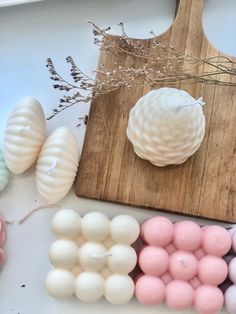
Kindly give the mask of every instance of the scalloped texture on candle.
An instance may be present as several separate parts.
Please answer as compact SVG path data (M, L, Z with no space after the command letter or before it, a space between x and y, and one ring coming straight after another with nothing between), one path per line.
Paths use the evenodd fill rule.
M153 164L161 167L173 164L180 164L186 161L189 157L195 153L201 144L205 133L205 117L203 113L202 107L199 103L188 107L188 105L197 101L185 91L174 88L166 87L151 91L139 99L134 107L130 110L127 131L128 138L133 145L134 150L137 155L142 158L149 161ZM186 106L179 110L180 106L185 106Z
M79 157L78 145L71 131L66 127L59 127L51 133L44 143L37 161L36 172L36 184L39 192L47 202L51 203L55 203L62 199L67 194L71 188L75 178L77 170Z
M128 274L135 268L137 261L137 255L134 249L129 245L137 240L140 230L138 222L132 217L127 215L120 215L115 217L110 221L105 214L97 212L93 212L86 214L82 219L76 211L68 209L64 209L57 212L52 220L52 229L59 239L52 244L49 251L49 258L55 269L50 272L46 279L46 289L51 296L58 298L66 298L75 293L79 300L90 303L98 301L103 295L111 304L125 304L133 297L134 291L134 283L132 279ZM121 229L125 226L125 230Z
M45 137L45 133L46 125L44 113L41 105L34 97L28 96L21 99L11 113L5 128L4 143L4 157L8 168L14 173L18 174L23 172L31 166L36 160L38 156Z
M8 170L2 153L0 149L0 192L3 191L7 184L9 180L9 170Z

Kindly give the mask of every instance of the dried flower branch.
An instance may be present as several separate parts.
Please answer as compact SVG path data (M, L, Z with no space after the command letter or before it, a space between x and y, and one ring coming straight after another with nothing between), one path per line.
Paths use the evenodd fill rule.
M71 73L74 83L66 82L57 72L51 59L48 57L47 66L51 75L51 79L57 83L52 86L68 94L61 98L58 106L54 109L52 114L48 119L52 118L59 113L68 108L74 105L82 102L87 103L100 95L109 93L122 87L130 88L136 85L146 83L153 87L157 83L175 84L185 81L231 86L236 86L236 81L231 79L225 80L219 76L228 74L231 78L236 76L236 63L229 58L224 56L216 56L202 59L194 57L190 55L183 54L174 47L157 39L155 33L151 32L152 37L151 47L145 45L138 40L134 40L128 37L122 22L118 23L121 29L121 37L111 36L108 32L111 28L101 29L94 22L88 21L92 28L94 39L94 43L107 53L118 54L124 54L144 59L145 63L139 67L129 67L118 65L112 71L107 69L102 65L95 72L97 77L96 81L81 71L77 66L71 56L66 58L67 62L71 68ZM207 66L208 71L203 71L198 73L197 69L203 68ZM184 61L186 65L184 70L182 66Z

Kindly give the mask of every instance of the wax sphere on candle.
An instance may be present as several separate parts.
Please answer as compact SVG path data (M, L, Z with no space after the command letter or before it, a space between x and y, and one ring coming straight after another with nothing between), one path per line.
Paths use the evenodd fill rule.
M200 280L204 283L212 285L217 286L223 282L226 278L228 273L228 267L226 262L221 258L216 256L206 255L199 261L198 268L198 276Z
M133 217L126 215L119 215L112 219L110 227L110 231L111 237L115 242L129 245L136 241L138 237L140 232L140 228L138 222Z
M231 285L225 292L224 296L225 298L225 307L227 311L231 314L235 314L236 312L236 285Z
M102 244L93 242L87 242L81 246L79 250L79 262L81 266L84 270L93 271L97 271L101 270L104 266L105 265L107 256L106 255L107 251L105 247Z
M61 269L54 269L47 275L46 282L46 288L49 294L53 297L63 299L68 298L72 296L74 292L74 283L75 279L73 275L70 271Z
M178 249L183 250L192 251L196 250L200 247L201 243L202 233L201 228L195 223L191 221L183 221L176 224L174 230L174 244Z
M127 303L132 299L134 292L134 283L130 276L118 274L113 274L106 279L105 284L105 290L104 294L106 299L111 303L113 304L120 305Z
M235 257L230 261L229 266L229 276L230 280L234 283L236 283L236 257Z
M110 224L109 220L105 214L97 212L92 212L87 214L83 217L81 224L81 230L82 234L86 240L93 241L97 242L105 240L108 236L110 230Z
M137 260L137 256L135 251L132 247L122 244L115 244L110 248L109 252L112 256L108 256L108 266L113 273L127 274L131 272L134 268L136 264Z
M90 303L98 301L103 295L104 291L104 280L101 274L92 272L83 272L76 278L75 283L75 292L77 297L82 301Z
M172 222L168 219L164 217L154 217L144 222L141 229L142 238L149 244L152 245L159 246L163 247L167 245L172 241L173 235L174 230Z
M169 308L175 310L183 310L188 308L192 306L194 295L194 291L191 285L188 283L184 281L180 280L172 280L166 287L166 303Z
M49 258L53 265L60 268L68 268L68 269L72 267L77 263L78 255L78 248L74 241L69 240L65 239L59 239L52 244L49 251Z
M206 253L210 255L222 256L226 254L230 249L232 244L230 235L228 231L222 227L214 225L213 225L203 230L202 239L202 246Z
M52 220L52 228L55 234L59 237L71 239L73 239L79 234L80 230L81 222L81 218L79 214L75 211L70 209L62 209L55 214Z
M202 108L203 102L201 98L195 99L185 91L174 88L164 87L149 92L138 100L136 104L131 110L129 114L129 118L127 130L127 136L133 146L135 153L140 157L149 161L155 165L161 167L172 164L181 164L198 149L203 139L205 131L205 119Z
M160 304L163 300L165 295L165 286L160 278L154 276L148 275L142 275L137 281L135 287L135 295L138 300L141 304L148 305L156 305Z
M169 261L169 271L170 273L175 279L188 280L192 279L197 273L197 268L198 262L196 258L192 253L184 251L177 251L171 255Z
M143 248L139 256L139 265L142 271L147 274L159 276L163 274L167 271L168 267L169 256L165 249L157 247L152 246L148 246L144 248Z
M194 297L194 307L197 312L202 314L206 314L219 313L222 308L224 302L224 298L223 294L219 288L213 286L207 285L201 285L195 290Z

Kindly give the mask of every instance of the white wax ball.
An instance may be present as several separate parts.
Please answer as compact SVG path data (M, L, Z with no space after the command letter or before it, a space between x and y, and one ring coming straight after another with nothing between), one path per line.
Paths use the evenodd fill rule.
M70 271L61 269L54 269L47 275L46 280L46 288L48 292L52 297L62 299L68 298L72 296L74 292L74 289L75 279L73 275Z
M78 259L78 248L75 242L70 240L64 239L60 239L52 243L52 244L49 251L49 257L52 264L57 267L62 268L68 268L68 269L72 267L77 263Z
M127 244L129 245L136 241L138 237L140 232L140 228L138 222L133 217L126 215L120 215L115 217L114 217L111 222L111 227L110 231L112 239L116 242L119 243Z
M104 280L101 274L93 272L83 272L76 278L75 283L75 292L79 300L90 303L98 301L103 295L104 291Z
M79 234L80 230L81 222L81 218L79 214L75 211L70 209L62 209L55 214L52 220L52 228L55 234L59 237L67 238L69 239L73 239Z
M108 266L113 273L127 274L131 272L134 268L137 262L137 255L135 251L132 247L126 245L120 244L115 244L110 248L109 252L112 255L108 257Z
M108 237L110 229L110 222L106 215L103 214L98 212L92 212L85 215L82 220L81 226L81 230L82 234L87 240L92 241L99 242L104 240Z
M149 92L138 100L134 107L130 110L127 131L127 136L133 146L135 153L141 158L149 161L155 165L161 167L173 164L180 164L186 161L191 155L195 153L201 144L205 133L205 118L202 107L204 103L202 98L195 99L185 91L175 88L163 87Z
M106 249L102 244L93 242L87 242L81 246L79 250L79 261L80 265L84 270L93 271L97 271L101 270L104 266L106 262L107 257L105 253L107 253Z
M105 294L104 292L105 297L110 303L114 304L119 305L127 303L132 299L134 292L134 283L132 279L129 276L125 275L117 274L113 274L106 279L105 284Z

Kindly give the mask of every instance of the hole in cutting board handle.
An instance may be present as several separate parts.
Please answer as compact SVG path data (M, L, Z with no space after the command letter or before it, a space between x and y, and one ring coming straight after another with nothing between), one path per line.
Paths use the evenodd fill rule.
M223 1L217 0L205 0L202 20L203 27L205 35L208 40L214 48L227 55L236 57L236 43L235 39L236 23L235 15L236 9L236 0L227 0Z

